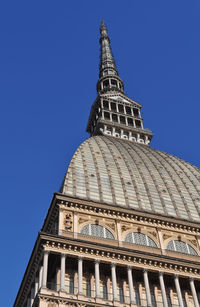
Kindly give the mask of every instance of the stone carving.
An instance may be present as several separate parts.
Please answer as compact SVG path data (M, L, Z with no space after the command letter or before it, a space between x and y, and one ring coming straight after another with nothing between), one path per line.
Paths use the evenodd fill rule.
M122 225L121 228L122 232L126 232L124 231L131 229L131 227L127 225Z
M107 226L111 228L111 229L115 231L115 223L106 223Z
M83 224L83 223L88 221L88 219L80 217L79 220L79 224Z
M157 239L157 233L154 231L148 233L152 234L151 235Z
M189 240L196 248L197 246L197 241L195 240Z
M70 231L72 231L72 223L73 225L72 218L72 214L71 213L67 213L65 216L64 224L65 228L65 230Z
M171 235L163 234L163 239L164 241L171 237Z

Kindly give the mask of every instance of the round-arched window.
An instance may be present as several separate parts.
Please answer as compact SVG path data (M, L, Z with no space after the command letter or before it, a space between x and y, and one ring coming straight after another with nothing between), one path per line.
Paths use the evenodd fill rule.
M153 247L157 247L156 243L148 236L142 233L135 232L131 232L133 233L130 233L126 236L125 241L126 242L135 244L140 245L148 246Z
M190 245L185 242L177 240L172 240L174 241L170 241L167 246L167 250L175 251L178 252L186 254L197 255L198 255L194 248Z
M97 237L102 238L110 239L114 239L114 237L112 233L105 227L100 225L92 224L88 224L84 226L81 231L81 234Z

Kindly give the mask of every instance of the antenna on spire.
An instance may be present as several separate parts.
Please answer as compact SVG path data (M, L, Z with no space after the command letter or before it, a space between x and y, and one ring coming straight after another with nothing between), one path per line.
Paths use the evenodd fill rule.
M101 21L101 25L105 25L104 22L103 18Z

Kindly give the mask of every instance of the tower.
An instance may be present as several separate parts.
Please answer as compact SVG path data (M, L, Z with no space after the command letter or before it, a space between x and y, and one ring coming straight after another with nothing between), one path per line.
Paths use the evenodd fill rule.
M97 97L92 106L87 127L90 136L76 151L68 167L60 192L54 195L42 228L39 233L13 307L60 307L69 306L74 307L121 306L155 306L159 307L182 306L199 306L200 292L200 263L199 259L200 249L200 169L178 158L150 147L152 131L144 129L140 111L141 105L127 97L124 92L124 84L118 73L111 49L107 29L102 21L100 29L101 58L97 88Z

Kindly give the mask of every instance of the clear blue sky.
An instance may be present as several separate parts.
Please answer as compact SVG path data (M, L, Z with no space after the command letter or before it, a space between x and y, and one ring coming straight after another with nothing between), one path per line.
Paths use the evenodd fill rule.
M96 97L96 84L98 76L99 54L99 25L101 19L105 19L111 39L112 47L121 78L124 80L126 93L131 97L143 105L144 126L153 130L155 135L151 146L181 157L199 167L200 142L199 144L200 99L200 0L168 0L132 0L72 1L62 0L18 1L1 1L0 8L0 88L1 118L0 122L1 156L0 162L1 172L1 225L2 229L1 244L1 307L12 307L39 229L40 230L54 191L58 191L70 160L76 148L87 136L85 129L91 105Z

